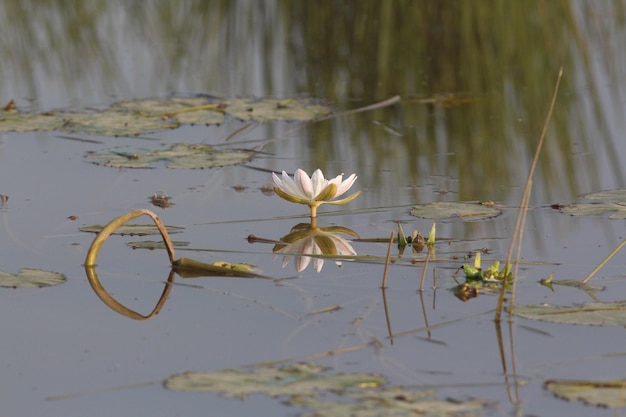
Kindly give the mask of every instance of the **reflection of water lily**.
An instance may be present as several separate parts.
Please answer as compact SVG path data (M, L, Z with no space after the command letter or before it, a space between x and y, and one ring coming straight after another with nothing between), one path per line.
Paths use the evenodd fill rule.
M311 217L316 217L316 211L318 206L325 203L332 204L344 204L350 202L360 194L360 190L346 198L338 200L332 200L342 195L352 186L357 178L356 174L352 174L345 180L343 180L343 173L330 180L324 178L323 172L319 169L314 171L311 177L302 169L297 169L293 179L284 171L282 173L282 179L274 173L272 173L275 184L274 191L282 198L288 201L303 204L307 204L311 210Z
M324 263L324 258L305 256L306 255L356 255L356 253L347 239L338 234L341 233L358 238L358 234L350 229L338 226L323 228L319 228L307 223L303 223L295 226L290 233L280 239L285 244L278 244L274 246L273 251L276 254L283 254L283 267L289 262L290 255L295 257L295 266L297 271L301 272L307 268L312 259L316 271L320 272ZM341 265L341 261L336 261L336 265Z

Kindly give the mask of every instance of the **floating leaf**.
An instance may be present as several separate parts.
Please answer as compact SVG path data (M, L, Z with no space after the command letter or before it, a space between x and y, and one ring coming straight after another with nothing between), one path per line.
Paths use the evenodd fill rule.
M66 281L66 277L62 274L55 272L47 271L36 269L25 268L20 270L17 274L12 274L0 271L0 287L10 287L14 288L19 287L46 287L60 284Z
M231 150L222 149L217 150L206 144L187 144L182 143L173 145L168 148L157 150L138 150L134 148L120 147L113 150L87 154L86 158L98 159L95 164L109 167L124 168L150 168L158 162L164 162L168 168L189 169L197 169L219 167L239 164L250 161L254 155L253 151L235 149Z
M133 249L147 249L151 250L158 249L166 249L166 244L162 241L147 240L141 241L128 242L125 244ZM183 241L171 241L172 245L176 248L187 247L189 244L189 242Z
M283 120L304 121L327 115L331 112L330 108L310 99L290 99L286 100L270 99L237 98L224 101L225 112L243 121L252 120L260 121Z
M140 236L161 234L157 226L148 224L126 224L116 229L116 230L113 234L121 235ZM84 232L99 233L105 227L101 225L94 225L90 226L84 226L79 228L79 230ZM169 234L181 232L186 228L175 226L165 226Z
M625 404L626 380L600 381L591 381L581 380L577 381L559 380L550 380L545 382L544 388L550 391L557 397L570 401L582 401L587 404L603 407L623 407Z
M377 386L385 382L383 378L377 375L361 374L320 375L321 372L328 369L313 363L302 363L278 368L270 367L259 367L247 372L231 369L203 373L199 372L187 372L169 377L165 382L165 387L171 390L220 392L223 397L245 399L250 393L263 393L274 397L278 396L295 395L316 396L316 390L339 390L351 387L358 387L364 384L369 384Z
M626 301L607 303L597 302L588 302L572 307L560 307L547 304L539 305L515 306L513 312L515 315L529 319L553 322L555 323L585 325L616 326L626 326Z
M0 131L15 131L19 132L60 130L72 132L80 132L102 136L129 136L143 134L165 129L177 128L182 124L224 124L224 113L229 113L238 119L263 121L274 120L295 120L300 121L309 120L331 113L330 108L310 99L291 98L286 100L241 98L223 99L201 95L186 97L168 97L116 102L110 108L99 111L83 111L55 110L42 113L18 111L14 104L0 110Z
M52 114L37 114L0 111L0 131L30 132L35 131L49 131L59 129L63 127L63 119L55 116Z
M493 204L484 204L481 202L460 202L437 202L417 205L413 207L410 213L412 216L431 219L441 219L457 217L463 220L481 220L499 216L502 212L500 209L493 207Z
M585 198L593 200L617 201L626 202L626 189L616 189L612 190L607 190L598 192L590 193L584 196Z
M288 397L284 403L309 409L318 417L336 416L371 417L383 415L404 416L448 417L466 415L476 415L495 404L491 401L474 398L467 401L452 399L441 400L433 397L433 391L418 391L397 386L385 387L386 379L376 374L327 374L328 369L312 363L302 363L280 367L256 367L246 372L231 369L204 373L188 372L171 376L164 383L165 387L171 390L213 392L219 392L223 397L244 399L252 393L261 393L274 397Z
M564 206L560 209L562 213L577 216L596 215L617 212L608 217L612 219L622 219L626 218L626 203L603 202L599 203L582 203L572 204Z
M559 209L562 213L575 216L594 215L604 214L614 212L609 218L614 219L622 219L626 218L626 189L614 189L586 194L585 198L592 200L605 200L604 202L592 203L577 203L564 206Z
M260 274L253 271L253 266L245 263L239 264L231 264L227 262L218 261L211 264L206 263L183 257L174 261L172 265L177 274L184 278L192 278L213 276L228 277L255 278L274 279L271 277Z
M58 115L63 116L63 123L60 129L67 132L80 132L92 135L105 136L133 136L168 128L175 128L179 127L180 123L170 120L164 120L158 117L147 117L136 114L123 111L111 110L106 110L101 112L89 113L61 113Z
M287 404L307 408L314 412L314 416L321 417L350 416L355 417L376 417L380 416L409 417L421 416L426 417L445 417L476 416L484 415L485 409L492 408L496 405L491 401L477 398L472 398L465 401L452 398L441 399L434 397L432 391L414 391L400 386L398 387L389 387L382 390L369 390L349 391L341 394L341 397L352 401L335 401L303 396L295 396L288 399Z
M570 287L578 289L588 293L593 293L597 292L604 291L606 287L604 286L596 286L587 284L583 284L582 282L575 280L553 280L550 282L552 285L556 285Z

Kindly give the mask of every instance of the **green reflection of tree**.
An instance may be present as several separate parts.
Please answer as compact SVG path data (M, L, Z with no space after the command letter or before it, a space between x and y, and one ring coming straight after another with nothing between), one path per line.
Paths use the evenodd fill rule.
M117 94L127 98L166 94L176 91L285 96L300 93L335 100L342 109L400 94L405 101L393 109L382 109L316 125L307 135L308 146L301 146L310 169L320 167L329 171L357 172L367 184L381 191L376 201L361 199L365 204L397 204L402 187L427 185L459 191L452 198L516 200L519 193L510 193L510 188L522 184L546 113L558 68L564 65L565 78L538 174L537 201L547 202L576 195L581 187L598 188L594 159L575 158L599 144L608 149L613 145L595 82L606 73L617 84L621 75L610 52L619 46L606 41L623 28L624 14L622 2L603 7L562 0L543 0L510 2L446 0L425 2L407 0L233 1L93 1L29 0L0 5L0 50L4 57L0 72L0 94L4 96L9 85L38 99L49 88L97 105ZM604 54L605 67L592 69L590 54L597 45L609 46ZM439 94L472 100L447 109L435 101ZM415 199L435 199L432 194L409 188ZM623 179L619 163L612 159L613 177Z
M570 1L470 2L451 0L431 2L362 0L358 1L288 2L284 5L289 9L292 50L305 75L301 89L319 96L334 98L347 107L351 99L372 101L396 94L403 95L404 103L397 111L381 111L353 117L349 131L352 155L315 151L315 166L326 166L332 158L351 159L352 169L367 177L367 182L388 189L380 170L388 169L396 172L395 185L422 184L434 175L459 179L458 199L518 199L520 192L510 193L510 187L522 185L545 118L559 67L563 66L566 74L536 178L541 201L578 195L582 180L592 181L588 186L597 186L597 168L592 160L577 166L573 155L588 151L594 138L610 146L611 140L595 86L590 60L591 43L582 35L576 15L576 4ZM449 93L472 101L448 108L421 99ZM333 149L338 132L331 129L322 135L314 135L313 149ZM371 122L377 119L403 135L397 136ZM618 163L610 168L619 179L623 177ZM584 108L583 97L593 104L591 109ZM587 90L576 91L582 84Z

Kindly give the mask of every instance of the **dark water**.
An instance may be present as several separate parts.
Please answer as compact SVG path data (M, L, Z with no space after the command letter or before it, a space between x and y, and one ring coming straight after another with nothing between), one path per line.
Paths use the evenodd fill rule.
M338 118L294 130L294 123L265 123L236 140L271 139L250 166L271 170L322 169L330 175L357 173L362 195L341 214L320 217L320 224L349 227L364 237L388 237L398 219L426 234L433 222L409 217L409 205L434 201L491 200L510 206L518 204L561 65L564 75L535 179L522 257L533 264L522 268L517 302L568 304L591 300L575 289L548 290L535 282L554 271L556 279L581 279L623 239L622 221L599 217L571 218L552 210L549 204L575 202L585 193L624 186L624 134L624 3L545 1L509 3L446 1L442 2L366 1L353 2L220 1L196 2L10 2L0 7L0 101L15 100L20 108L42 111L58 108L104 108L116 100L199 93L230 96L286 97L309 96L325 99L342 111L401 95L400 104ZM496 298L486 295L463 304L446 290L455 285L451 275L462 262L441 262L437 292L415 293L422 267L392 265L387 298L394 333L424 327L423 302L430 325L467 316L462 322L432 330L433 344L413 335L396 338L391 346L379 287L383 268L382 263L345 262L339 269L328 259L319 275L310 267L300 274L271 255L271 245L246 243L249 233L277 240L305 218L284 218L306 214L306 209L264 194L260 188L272 181L269 173L239 166L210 170L117 170L87 164L84 153L127 144L153 144L139 139L94 137L103 144L68 141L54 132L10 133L0 135L0 193L10 197L0 214L0 270L14 273L25 266L63 272L69 282L54 288L0 291L3 415L259 415L291 415L299 411L258 395L243 402L221 399L213 394L165 392L160 382L172 374L190 370L207 371L305 355L365 343L373 337L383 341L382 351L367 349L321 361L343 372L380 372L395 384L446 384L441 396L489 398L499 405L486 415L614 415L614 410L599 410L555 399L541 388L545 379L612 379L624 377L624 361L601 356L622 352L624 333L620 328L561 326L519 320L515 322L551 333L547 336L521 327L513 327L516 373L528 383L520 389L517 409L508 396L492 314ZM179 239L209 252L177 252L204 261L250 262L270 276L296 278L280 281L204 278L179 280L172 292L160 315L150 321L133 321L110 310L94 295L81 266L93 236L79 232L78 226L104 223L129 210L150 207L148 196L164 190L177 205L157 212L166 223L187 227ZM131 251L118 240L109 241L100 255L98 273L109 293L141 312L150 312L162 292L170 267L163 251ZM454 242L438 247L438 256L447 260L487 246L486 260L505 258L516 215L511 209L498 219L482 222L442 221L437 234ZM244 123L233 121L219 127L188 127L149 135L164 142L220 143ZM618 256L593 281L609 289L595 295L604 301L624 299L623 264ZM385 255L386 244L353 244L359 254ZM341 304L341 311L307 317L306 313ZM52 401L45 398L67 394L71 397Z

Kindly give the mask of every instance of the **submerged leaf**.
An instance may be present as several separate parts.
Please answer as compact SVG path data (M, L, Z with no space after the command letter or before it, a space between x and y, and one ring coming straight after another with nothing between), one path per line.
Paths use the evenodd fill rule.
M66 281L66 277L62 274L55 272L36 269L25 268L20 270L17 274L12 274L0 271L0 287L10 287L14 288L19 287L46 287L60 284Z
M87 158L96 159L95 164L109 167L124 168L150 168L159 162L163 162L168 168L189 169L197 169L219 167L239 164L250 161L254 155L254 151L234 149L214 149L210 146L205 144L191 144L179 143L164 149L156 150L141 150L119 147L112 150L87 154Z
M563 307L546 304L542 305L515 306L512 312L516 315L528 319L546 321L565 324L590 325L611 326L626 326L626 301L608 303L596 302L588 302L572 307Z
M154 235L161 234L157 226L148 224L128 224L118 227L113 234L135 236ZM94 225L90 226L84 226L79 228L80 231L94 233L99 233L105 227L101 225ZM182 232L185 228L177 226L165 226L169 234L178 233Z
M580 400L587 404L603 407L623 407L625 404L626 380L600 381L589 381L581 380L577 381L559 380L550 380L545 382L544 388L550 391L557 397L570 401Z
M416 217L432 219L443 219L457 217L463 220L481 220L499 216L502 212L501 210L489 205L485 205L480 202L466 202L460 201L458 202L441 202L422 204L414 206L411 210L410 214Z

